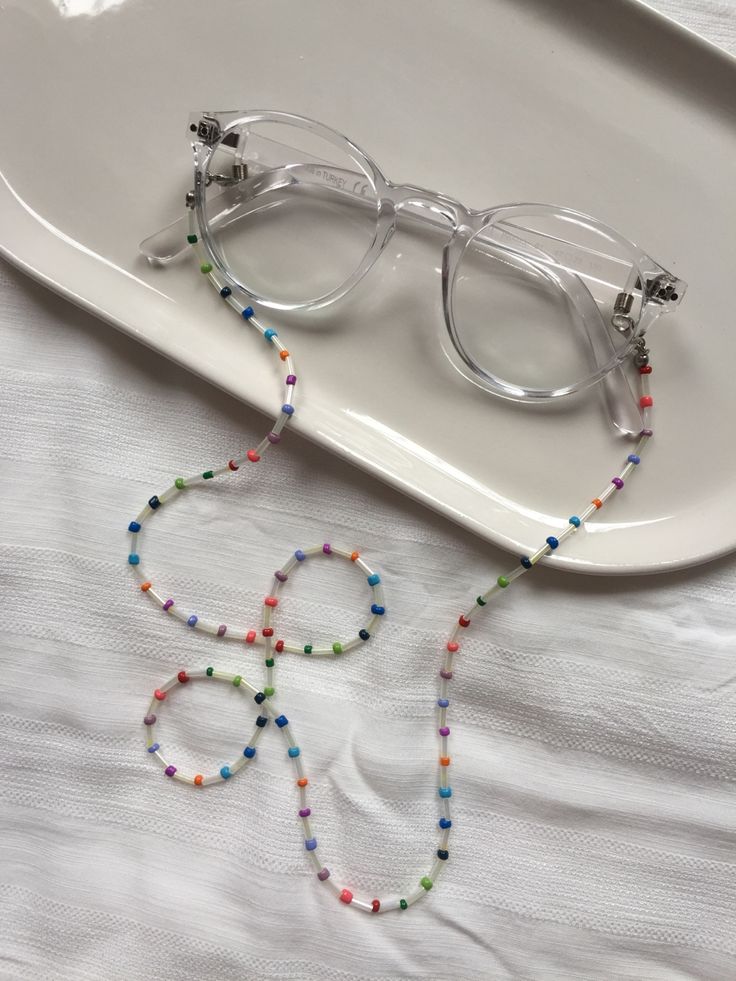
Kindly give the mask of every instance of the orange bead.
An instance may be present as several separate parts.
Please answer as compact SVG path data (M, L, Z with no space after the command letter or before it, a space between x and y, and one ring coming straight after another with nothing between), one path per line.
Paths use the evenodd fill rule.
M598 510L602 507L602 502L600 499L596 498L594 499L593 499L591 503L593 503Z
M282 361L285 361L289 356L289 351L287 350L282 350L280 353L280 357Z
M450 758L448 757L440 757L439 761L441 766L449 766L450 764Z
M297 780L297 786L302 787L304 787L308 785L308 779L305 777L303 777Z
M149 581L145 581L147 582L142 583L140 587L141 591L146 592L152 587L152 583Z
M360 553L356 551L353 551L350 557L353 562L358 561L356 560L360 557Z
M197 774L194 778L194 784L197 786L201 786L203 781L203 777L201 774Z

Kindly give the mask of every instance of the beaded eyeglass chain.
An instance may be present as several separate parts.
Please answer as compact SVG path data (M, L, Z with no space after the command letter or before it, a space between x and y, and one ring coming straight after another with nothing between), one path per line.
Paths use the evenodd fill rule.
M263 730L271 720L285 739L287 755L293 763L298 797L298 816L302 823L304 848L320 882L327 884L341 902L368 913L404 910L424 897L433 887L449 855L448 845L452 824L450 802L453 792L448 776L450 767L448 714L450 685L462 635L483 612L488 602L559 547L602 507L624 484L640 462L641 454L653 433L649 427L641 430L634 452L628 455L620 472L576 515L572 515L562 533L549 536L533 554L521 556L519 562L477 597L471 608L461 614L450 630L441 661L435 716L438 739L438 838L436 850L425 874L399 895L386 898L361 898L335 880L322 858L321 848L313 833L308 798L309 781L291 723L274 703L276 654L286 653L338 657L367 642L380 624L386 610L381 579L356 551L345 551L327 543L295 551L275 574L268 596L264 599L261 630L218 623L181 611L175 602L146 578L141 567L139 537L145 522L180 494L219 476L235 473L246 463L256 464L271 446L280 443L282 433L294 413L294 391L297 380L292 357L272 328L264 328L250 306L243 307L229 287L218 279L200 244L192 210L187 240L192 246L204 274L225 301L275 350L286 369L285 400L273 425L258 446L218 467L186 478L179 477L161 494L152 496L137 517L129 523L130 541L129 565L139 576L139 589L162 610L192 629L228 641L265 648L265 685L259 690L239 675L226 674L211 667L195 671L182 670L155 690L143 720L146 732L146 751L160 761L167 777L198 787L229 780L254 759ZM185 773L167 759L156 737L157 716L167 698L181 686L200 679L233 685L253 699L261 711L247 745L233 760L211 775ZM323 647L277 640L273 620L282 588L299 565L318 556L345 559L363 573L371 590L370 616L354 638ZM639 400L646 424L653 401L648 389L651 370L646 354L638 353L640 389Z

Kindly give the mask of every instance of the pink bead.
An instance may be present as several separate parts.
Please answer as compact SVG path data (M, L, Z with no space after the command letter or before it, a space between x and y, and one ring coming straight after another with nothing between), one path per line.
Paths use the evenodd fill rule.
M346 904L350 904L353 899L353 894L347 889L343 889L340 895L340 901Z
M324 543L322 549L324 554L331 554L331 545L328 543Z
M156 689L154 693L155 700L162 701L166 699L166 692Z
M265 598L265 605L271 607L276 607L278 604L278 598L271 596Z
M459 648L459 644L455 642L448 642L447 646L447 650L452 653L458 652Z
M257 634L253 629L247 632L245 639L248 644L253 644L256 639Z

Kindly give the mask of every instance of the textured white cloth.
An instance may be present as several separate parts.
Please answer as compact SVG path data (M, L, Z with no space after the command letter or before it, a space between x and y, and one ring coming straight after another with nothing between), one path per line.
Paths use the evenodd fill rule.
M541 570L502 598L467 639L453 690L453 780L457 788L451 858L435 893L411 912L374 919L343 907L316 880L304 857L291 766L275 733L267 730L250 772L201 794L168 780L143 749L142 717L152 689L182 666L216 665L261 679L261 657L195 635L167 619L134 588L123 529L149 495L171 481L256 443L268 421L3 266L0 270L2 488L2 650L0 656L0 977L16 979L359 979L728 979L736 977L736 697L736 557L685 573L646 579L589 579ZM279 671L280 702L294 724L313 783L314 828L335 877L380 896L414 886L432 863L438 814L432 725L439 643L454 618L508 563L508 557L291 434L267 464L192 494L160 514L144 535L147 570L189 610L255 625L270 577L294 547L326 541L363 550L383 576L391 613L377 639L337 663L284 658ZM256 708L236 690L198 685L182 691L160 727L175 759L215 767L245 746ZM368 599L365 584L326 560L313 562L289 583L279 621L285 636L318 643L352 635ZM734 49L736 39L733 3L661 1L662 8Z

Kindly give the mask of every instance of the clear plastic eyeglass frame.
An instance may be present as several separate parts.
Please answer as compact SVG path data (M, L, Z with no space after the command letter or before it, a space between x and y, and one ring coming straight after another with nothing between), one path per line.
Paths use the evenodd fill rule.
M423 230L443 235L441 275L444 318L454 363L469 380L504 398L529 402L556 400L602 382L612 420L623 432L637 431L639 413L622 367L630 359L646 365L645 333L659 316L677 307L687 287L641 249L600 221L570 209L540 204L509 204L476 211L443 194L387 180L372 159L345 136L311 119L278 111L193 112L188 123L194 157L194 190L187 195L187 206L195 209L203 248L225 281L258 303L275 310L317 310L339 301L371 270L392 237L400 216L422 224ZM185 217L142 242L140 251L152 261L167 262L186 248ZM561 362L554 377L512 379L502 364L507 347L514 352L511 365L524 364L539 350L544 373L556 359L545 353L545 343ZM303 296L287 291L298 280ZM289 248L294 253L291 267L283 257ZM314 284L306 273L315 269ZM270 279L263 271L270 262Z

